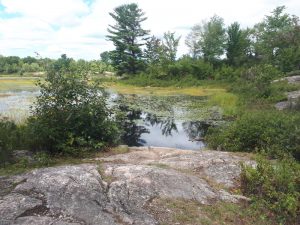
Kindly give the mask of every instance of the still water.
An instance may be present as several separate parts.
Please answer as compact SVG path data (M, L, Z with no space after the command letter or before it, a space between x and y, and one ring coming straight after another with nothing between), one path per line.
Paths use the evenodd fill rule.
M153 146L170 147L184 149L198 150L206 146L202 139L210 125L202 120L191 119L188 115L194 115L199 113L199 109L187 107L198 101L200 102L204 100L182 96L171 96L158 98L157 96L140 96L132 95L120 96L116 93L110 93L109 103L120 104L119 100L122 99L123 111L126 115L126 122L124 122L125 131L122 138L124 143L130 146ZM8 117L18 122L23 120L30 115L30 108L35 98L40 93L37 91L18 91L16 92L10 92L0 93L0 113L1 117ZM132 99L134 99L134 107L132 104Z

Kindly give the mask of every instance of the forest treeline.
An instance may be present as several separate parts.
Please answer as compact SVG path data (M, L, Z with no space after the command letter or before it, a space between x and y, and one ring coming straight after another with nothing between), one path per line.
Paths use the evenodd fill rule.
M101 74L105 71L113 71L113 67L111 65L107 64L100 60L91 60L91 61L80 59L81 60L76 60L69 58L64 54L58 59L43 58L38 55L35 57L28 56L23 58L16 56L0 56L0 74L7 75L20 75L20 76L28 74L29 75L35 75L39 76L44 74L48 67L52 65L58 64L62 62L62 60L68 61L69 68L74 71L77 70L86 70L91 75L97 75Z
M299 17L286 13L286 6L280 6L275 9L260 22L249 28L242 28L239 22L235 22L226 27L223 18L216 15L212 16L209 20L193 25L189 33L185 39L185 43L190 51L177 59L177 51L179 42L182 37L174 32L165 32L162 38L151 36L150 31L142 28L142 24L147 18L142 10L135 4L129 4L118 7L110 14L115 20L115 25L109 25L107 39L113 42L115 49L109 52L103 52L101 55L105 62L110 63L114 66L119 74L133 74L144 73L151 76L160 78L175 77L182 77L191 75L199 79L232 79L232 76L236 76L240 75L240 71L236 72L237 69L244 68L250 68L257 65L265 64L270 65L281 72L288 72L299 69L300 63L300 28Z

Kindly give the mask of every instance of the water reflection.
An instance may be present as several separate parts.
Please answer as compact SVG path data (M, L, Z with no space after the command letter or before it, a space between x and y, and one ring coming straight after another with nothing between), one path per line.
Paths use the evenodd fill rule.
M122 137L123 143L132 146L154 146L171 147L185 149L199 149L204 146L202 138L206 133L209 126L210 125L203 122L195 121L197 122L187 122L177 121L171 117L158 117L154 114L144 113L140 110L131 109L127 106L123 105L119 106L125 116L123 118L122 125L125 131Z
M145 126L139 125L137 124L137 120L141 119L142 114L142 110L138 110L130 109L127 105L121 104L117 106L120 111L117 117L121 127L123 128L123 133L121 136L121 141L125 144L129 145L130 146L141 146L143 145L147 142L141 138L141 135L145 133L149 133L149 131Z
M187 122L183 122L182 124L183 128L191 141L202 141L204 137L207 133L208 129L211 125L209 123L202 121L191 121Z
M154 114L146 113L145 120L144 118L145 124L149 126L149 124L152 126L160 126L161 131L163 136L171 136L173 131L178 132L177 126L175 122L175 119L171 117L164 118L160 118L158 117Z

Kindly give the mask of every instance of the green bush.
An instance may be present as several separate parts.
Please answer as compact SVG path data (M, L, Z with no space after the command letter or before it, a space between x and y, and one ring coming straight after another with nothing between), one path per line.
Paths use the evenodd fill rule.
M282 160L278 162L271 162L261 157L257 161L257 166L254 168L250 166L243 165L242 168L241 178L242 190L246 196L250 196L253 200L253 205L263 210L267 209L271 211L281 224L296 224L296 221L299 220L300 206L300 165L292 159L288 158Z
M28 120L27 132L29 136L30 144L31 148L35 150L46 150L52 153L63 153L77 155L83 150L88 151L92 149L101 149L106 146L114 144L118 139L118 129L107 106L106 99L106 95L103 89L96 83L90 84L85 76L75 76L68 72L68 65L69 61L66 59L61 61L59 65L54 65L53 70L49 71L44 82L39 82L40 90L41 94L37 98L32 111L33 115Z
M234 68L230 66L224 65L214 73L214 78L217 80L225 80L234 81L238 79L240 75L241 72L240 69Z
M190 75L191 75L200 80L212 78L213 72L213 66L209 63L205 62L202 60L197 60L185 57L185 58L181 59L176 62L169 65L168 65L166 73L168 76L175 77L184 77Z
M235 121L228 125L220 128L214 128L210 129L207 139L210 146L216 149L219 145L223 149L229 151L244 151L248 152L261 151L266 152L273 157L278 157L287 154L292 154L295 158L300 159L300 118L299 114L295 114L273 111L255 111L246 113Z
M274 67L271 65L265 64L261 64L263 65L257 65L245 70L241 73L241 77L240 84L236 86L239 87L240 92L245 92L246 95L253 95L259 98L268 98L271 94L271 81L275 80L276 79L282 75L279 70Z
M22 139L22 133L20 127L19 127L13 122L6 119L2 119L1 121L0 119L0 165L4 166L8 163L9 163L11 159L11 155L12 151L21 147Z

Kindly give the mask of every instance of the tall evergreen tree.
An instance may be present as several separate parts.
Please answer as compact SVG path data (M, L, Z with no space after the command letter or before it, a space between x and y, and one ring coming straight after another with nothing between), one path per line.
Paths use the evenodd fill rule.
M112 41L115 47L115 50L111 52L111 58L113 66L116 68L119 74L123 74L126 73L131 74L135 74L140 71L143 67L143 56L141 46L145 45L149 31L141 28L141 23L147 19L144 15L144 12L140 9L139 9L137 4L134 3L130 4L125 4L118 7L113 10L115 11L110 14L117 24L113 25L109 25L108 31L111 35L107 35L108 40Z

